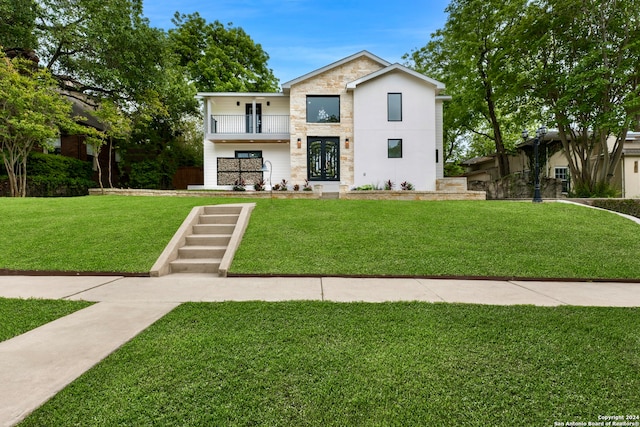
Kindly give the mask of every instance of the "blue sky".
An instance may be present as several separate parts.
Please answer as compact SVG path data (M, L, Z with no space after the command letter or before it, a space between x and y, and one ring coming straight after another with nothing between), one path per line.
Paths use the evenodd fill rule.
M149 19L152 26L167 29L174 27L170 20L176 11L187 14L198 11L209 23L217 20L225 24L230 23L245 30L270 56L269 65L281 84L362 50L366 50L392 63L401 61L404 54L425 45L434 31L443 27L446 17L444 10L448 4L448 0L345 0L341 1L311 0L181 0L144 0L144 15Z

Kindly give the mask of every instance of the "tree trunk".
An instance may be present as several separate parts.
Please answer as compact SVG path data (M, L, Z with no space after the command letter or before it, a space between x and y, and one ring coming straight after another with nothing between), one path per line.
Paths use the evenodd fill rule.
M94 162L95 162L98 174L98 180L102 195L103 193L104 195L104 189L102 181L102 172L99 157L102 147L103 146L94 145Z
M112 165L113 145L113 140L111 137L109 140L109 150L108 171L108 178L109 186L112 190L114 187L112 181Z

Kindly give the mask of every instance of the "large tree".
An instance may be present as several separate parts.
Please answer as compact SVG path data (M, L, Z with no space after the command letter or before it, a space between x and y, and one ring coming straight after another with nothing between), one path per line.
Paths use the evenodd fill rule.
M195 83L199 91L232 92L264 92L277 90L278 81L266 64L269 57L260 44L256 44L242 28L224 25L218 21L209 23L197 13L186 15L176 12L172 21L176 28L169 30L169 38L172 49L179 58L179 64L186 68L190 77Z
M627 131L636 127L640 108L640 9L636 0L541 0L529 4L529 15L531 19L524 32L523 52L536 60L536 66L527 73L533 83L532 94L539 96L548 107L559 132L565 154L568 160L574 191L585 196L610 194L611 180L619 166Z
M0 46L7 50L31 50L35 48L36 44L36 39L34 33L36 7L35 0L0 0Z
M99 97L136 101L145 100L154 94L155 82L162 78L164 57L163 32L150 27L148 22L142 15L142 0L37 0L36 33L39 43L37 52L42 64L69 88Z
M31 62L25 62L20 58L10 59L0 52L0 155L8 175L11 195L15 197L26 197L27 157L36 145L46 145L46 141L56 137L61 129L79 129L71 117L71 104L58 94L56 82L45 69L35 70Z
M455 139L469 133L478 146L489 141L491 150L497 152L499 173L503 177L510 174L508 156L509 150L517 142L524 117L529 117L530 101L518 95L519 75L511 54L514 44L518 42L518 35L515 30L522 19L521 12L527 0L511 0L507 2L499 0L453 0L446 10L449 15L444 28L435 32L426 46L413 52L405 58L413 62L412 66L419 71L443 81L447 87L447 91L453 98L447 106L444 123L449 130L449 146L455 145Z

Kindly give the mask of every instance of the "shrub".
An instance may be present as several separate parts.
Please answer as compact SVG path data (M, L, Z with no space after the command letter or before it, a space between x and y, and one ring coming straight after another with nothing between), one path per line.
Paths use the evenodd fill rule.
M405 181L401 183L401 189L407 191L415 190L414 189L414 185L406 181Z
M309 183L308 179L305 179L305 182L303 187L303 191L312 191L312 188Z
M355 191L369 191L376 190L375 186L371 184L366 184L368 185L365 185L354 188Z
M598 183L595 188L592 189L585 186L578 186L574 187L570 193L569 197L580 198L611 198L619 196L619 192L609 184L602 183Z
M236 180L233 187L233 191L246 191L245 184L246 186L245 180L240 178L241 179Z
M254 184L254 190L257 191L265 191L265 185L266 185L264 180L260 180Z
M159 167L159 162L148 160L131 164L131 169L130 173L129 186L132 188L157 189L161 189L162 173Z
M281 183L279 185L279 191L287 191L288 189L287 184L289 183L284 179L282 179ZM275 187L274 188L275 190Z
M613 199L609 200L593 200L591 203L593 206L629 215L640 218L640 200L634 199Z
M386 190L393 190L394 186L394 184L391 180L387 180L385 183L384 188Z
M90 162L53 154L46 154L34 152L29 154L27 162L27 197L55 197L82 196L88 194L88 189L94 187L96 183L92 180L93 170ZM8 176L0 176L0 193L9 196L9 186L2 183L8 182ZM0 168L0 175L6 175L4 168Z

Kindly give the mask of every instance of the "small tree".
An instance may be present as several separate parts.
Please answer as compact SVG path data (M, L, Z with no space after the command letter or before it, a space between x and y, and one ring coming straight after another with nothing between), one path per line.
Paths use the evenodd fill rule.
M111 176L111 159L114 140L125 139L130 135L132 128L131 121L113 101L107 100L102 100L97 110L91 114L104 126L104 130L96 132L86 140L86 144L91 145L94 150L94 162L98 171L98 179L101 190L104 190L102 179L102 170L99 160L99 156L103 146L108 142L109 146L108 181L110 188L113 188Z
M56 90L56 82L46 70L34 70L32 63L27 63L17 58L10 61L0 50L0 154L8 174L11 197L26 197L27 157L37 144L44 145L59 134L59 128L70 130L79 128L71 118L71 105Z

